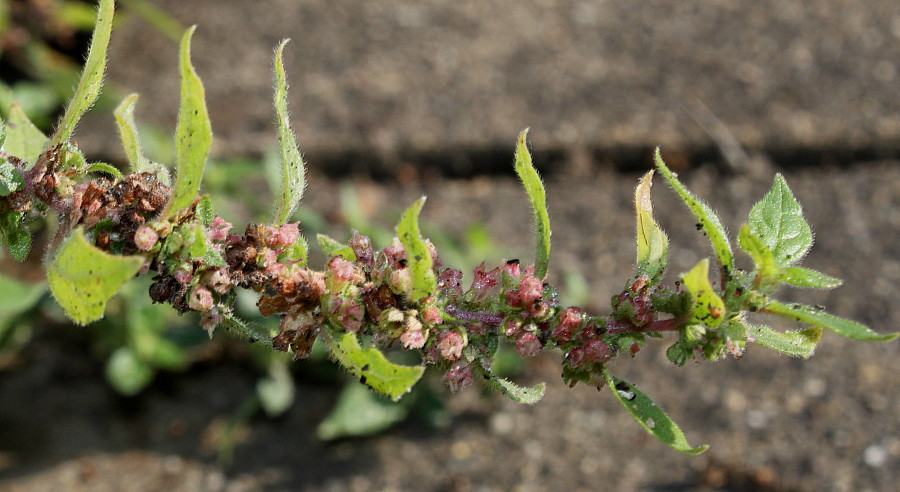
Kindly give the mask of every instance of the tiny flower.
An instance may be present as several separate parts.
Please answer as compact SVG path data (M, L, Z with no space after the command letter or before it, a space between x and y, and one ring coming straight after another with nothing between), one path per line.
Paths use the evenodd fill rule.
M438 324L442 323L441 310L434 306L430 306L425 308L422 314L422 318L426 323L431 324Z
M604 362L610 359L612 355L609 345L601 340L592 340L584 346L584 360L590 362Z
M295 223L282 224L278 238L278 245L284 247L293 244L298 240L300 235L299 230L299 223Z
M173 272L173 276L179 283L184 284L188 284L193 278L193 273L189 270L182 269L178 269Z
M159 238L158 233L152 228L146 225L144 225L136 229L134 239L135 246L142 251L148 251L154 247L157 243Z
M220 268L206 273L206 284L215 291L221 294L227 293L231 284L231 279L225 268Z
M411 292L413 287L411 273L408 268L402 268L391 271L390 286L393 291L400 294L407 294Z
M448 385L451 391L455 393L463 389L471 384L474 378L471 366L462 362L458 362L449 369L442 378L442 382Z
M232 229L232 225L220 217L219 216L215 216L211 225L208 230L210 239L212 240L223 241L229 238L228 232Z
M566 354L565 358L569 365L573 367L578 367L584 363L585 359L585 352L583 347L575 347Z
M579 332L583 319L583 314L581 308L570 307L563 310L559 315L559 322L551 334L551 338L558 344L564 344L570 341L574 334Z
M204 312L201 316L200 324L207 332L210 338L212 338L216 327L223 321L223 317L219 314L214 312Z
M461 357L463 348L466 346L466 342L462 335L457 331L446 331L442 333L438 347L443 357L449 360L456 360Z
M517 279L519 278L521 274L520 261L517 259L513 259L511 260L507 260L502 267L504 272L510 276Z
M542 349L541 343L537 336L532 333L524 333L519 339L516 344L516 351L523 357L529 357L538 355Z
M188 307L194 310L204 312L212 309L214 300L211 292L206 288L202 286L197 286L190 292L188 300Z
M493 288L499 285L499 268L495 268L491 270L486 270L485 264L481 263L473 272L473 280L471 290L475 292L476 299L483 299L489 296Z
M401 333L400 340L404 347L409 350L414 349L419 349L425 346L426 340L425 334L420 330L408 330Z
M541 298L543 294L543 282L539 279L531 275L527 275L522 280L518 290L519 296L523 304L530 305L536 300Z
M406 252L402 244L399 239L395 237L390 245L382 251L387 259L390 266L395 269L402 267L406 259Z
M506 318L503 323L503 329L506 336L512 338L516 336L520 333L522 326L522 321L515 318Z
M359 267L352 262L348 261L341 257L333 257L329 263L328 267L333 277L342 282L340 283L347 282L354 284L359 284L365 282L365 276Z

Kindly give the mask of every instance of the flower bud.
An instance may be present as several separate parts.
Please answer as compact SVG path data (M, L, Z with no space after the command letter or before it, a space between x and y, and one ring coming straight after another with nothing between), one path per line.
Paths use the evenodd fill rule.
M206 288L202 286L197 286L190 292L188 300L188 307L194 310L204 312L212 309L214 301L211 292Z
M136 230L134 238L134 242L138 249L142 251L148 251L154 247L157 243L159 238L158 233L152 228L146 225L143 225Z

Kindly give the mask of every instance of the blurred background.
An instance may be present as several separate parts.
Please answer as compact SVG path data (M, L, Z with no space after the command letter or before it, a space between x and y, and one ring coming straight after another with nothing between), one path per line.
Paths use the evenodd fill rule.
M111 112L131 92L141 93L136 112L148 155L171 164L178 88L176 42L185 26L199 25L193 41L193 62L204 81L214 132L214 157L203 181L220 214L242 224L268 214L267 170L274 146L271 51L285 37L293 123L311 170L301 220L308 238L321 231L343 240L356 227L384 246L401 211L420 195L427 194L426 230L450 264L465 266L531 255L531 215L511 167L517 132L528 126L536 164L546 180L554 229L551 281L562 287L565 303L583 305L600 314L633 273L632 190L656 146L691 188L717 209L734 232L779 171L785 175L818 237L806 265L846 280L838 291L787 290L785 297L864 322L880 332L897 331L900 321L900 100L900 5L891 1L523 1L519 2L222 0L119 0L104 96L79 127L74 140L93 161L124 162ZM852 342L826 333L814 358L800 361L752 346L742 360L675 368L664 359L665 343L651 344L632 360L618 360L613 369L655 399L682 426L692 443L709 443L712 448L700 457L681 456L648 437L608 394L587 387L565 388L551 355L503 368L520 383L548 382L547 397L534 407L520 406L474 388L452 398L437 381L428 381L400 405L387 404L345 380L319 353L298 363L248 346L222 332L210 343L194 319L148 303L145 284L132 284L111 303L107 320L86 328L68 326L41 283L39 250L24 264L0 261L0 490L29 490L891 490L900 476L900 345ZM76 78L93 22L93 1L0 0L0 114L17 101L38 126L49 131ZM658 219L672 240L670 282L709 252L690 215L661 184L654 195Z

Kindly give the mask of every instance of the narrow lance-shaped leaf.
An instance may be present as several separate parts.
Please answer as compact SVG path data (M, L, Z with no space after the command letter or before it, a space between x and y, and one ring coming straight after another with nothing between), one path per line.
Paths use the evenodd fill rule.
M544 382L531 387L522 387L517 385L506 379L497 376L490 370L482 366L481 371L484 379L491 387L510 399L518 403L530 404L535 404L543 398L546 386Z
M889 341L897 338L900 333L880 334L857 322L834 316L814 307L800 304L783 304L776 301L770 301L763 312L824 328L848 338L864 341Z
M740 248L750 255L754 262L759 276L772 279L780 275L780 269L775 260L773 253L765 243L755 234L747 224L744 224L739 232L738 241Z
M813 237L811 229L802 214L802 208L795 198L783 177L779 173L775 178L772 188L763 199L753 206L749 215L749 227L772 252L776 262L781 268L798 262L807 254L813 243Z
M200 79L191 63L190 54L191 37L197 26L193 26L183 36L180 49L181 96L176 133L176 156L177 176L174 186L173 196L162 215L162 219L167 219L176 212L191 205L198 194L205 164L211 147L212 139L211 126L206 105L204 88Z
M637 265L638 275L648 275L652 282L658 282L666 270L668 262L668 240L666 235L654 219L651 198L651 192L653 171L649 171L639 182L635 192L637 256Z
M607 384L617 399L644 429L658 440L680 452L691 454L700 454L707 449L708 445L693 447L688 443L683 433L674 421L660 408L651 400L633 385L614 376L609 372L604 370L604 375Z
M85 237L81 228L73 230L62 246L47 270L47 278L50 289L57 301L75 322L83 325L102 318L108 301L119 289L125 283L139 271L144 261L141 256L114 256L99 249L89 243Z
M52 138L52 145L63 143L71 137L77 124L85 112L92 106L99 96L106 66L107 50L111 34L114 11L114 0L100 0L99 8L95 27L85 64L78 85Z
M117 126L118 132L131 168L135 172L147 171L150 164L149 160L143 154L142 147L134 119L134 113L136 104L139 97L138 94L131 94L123 100L115 110L114 115Z
M275 93L274 103L277 120L279 147L281 154L281 195L275 213L274 221L279 224L283 224L287 222L296 210L303 195L306 184L305 173L305 165L290 124L287 103L287 93L288 89L283 62L283 50L288 41L284 39L278 47L274 59Z
M724 318L725 312L725 303L714 290L708 278L709 259L703 259L690 271L682 276L685 288L691 293L693 301L692 320L701 322L712 327L718 326Z
M815 270L795 266L784 269L781 279L784 282L797 287L818 288L822 288L829 289L838 287L843 283L841 279L836 278Z
M5 125L7 137L3 147L3 151L24 161L30 165L34 164L42 153L47 149L49 140L29 119L18 103L14 103L11 107L8 114L8 120Z
M812 356L821 337L822 331L821 327L814 326L804 330L787 332L777 332L766 326L757 326L749 325L750 331L754 338L754 342L776 351L793 356L805 358Z
M416 300L430 295L436 290L436 280L433 269L433 264L430 249L421 236L418 221L419 215L424 205L426 197L422 197L405 211L397 228L397 234L406 251L407 266L410 272L413 283L412 297Z
M336 339L327 336L323 338L329 346L331 352L341 365L364 384L396 401L411 390L412 386L419 380L424 372L424 366L406 366L394 364L385 358L381 352L374 348L362 349L354 333L346 333Z
M527 148L527 137L528 129L524 129L518 137L515 158L515 169L522 182L531 205L534 216L534 223L536 239L535 268L535 276L542 279L546 276L549 264L551 231L545 190L540 177L533 165L531 156Z
M95 162L97 163L92 163L87 166L85 171L86 173L95 172L102 172L110 175L118 179L124 178L123 177L122 173L116 168L108 164L100 162Z
M698 222L698 227L702 229L706 234L716 255L718 261L722 268L729 272L733 270L733 253L730 243L727 238L727 233L718 216L707 204L696 197L679 181L676 175L666 165L662 159L660 151L657 147L654 158L657 168L673 189L687 206Z

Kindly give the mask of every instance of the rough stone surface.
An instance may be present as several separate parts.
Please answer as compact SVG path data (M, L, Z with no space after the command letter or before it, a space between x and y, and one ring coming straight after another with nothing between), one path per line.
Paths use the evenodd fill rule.
M487 1L394 0L381 2L269 0L265 1L153 0L185 25L199 24L194 41L194 61L206 84L218 155L259 154L273 146L271 52L281 38L293 38L285 53L294 121L306 153L312 156L353 154L392 166L412 156L425 161L431 153L506 148L520 129L531 126L537 148L577 153L596 148L661 146L672 149L712 146L710 137L690 115L712 125L716 118L747 147L886 148L896 153L900 122L900 99L896 96L900 55L900 4L891 0L860 2L779 0L749 2L674 0L653 2L552 0L515 2ZM177 44L134 17L122 21L112 40L109 83L122 91L141 93L137 117L165 129L174 128L177 102ZM78 134L87 151L111 156L120 151L109 136L112 119L96 113Z

